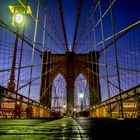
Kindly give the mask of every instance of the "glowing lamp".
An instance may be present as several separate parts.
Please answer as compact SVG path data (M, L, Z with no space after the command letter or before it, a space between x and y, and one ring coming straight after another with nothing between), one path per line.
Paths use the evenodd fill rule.
M15 4L10 6L9 7L10 12L14 15L13 16L12 25L20 26L24 25L25 21L25 15L27 14L31 14L32 12L30 7L28 6L21 5L18 3Z
M14 19L15 23L20 24L22 24L24 21L24 15L19 13L18 13L16 15L15 13Z
M85 95L81 92L79 96L82 100L84 96Z
M21 103L18 101L15 103L18 105Z
M66 108L66 105L63 105L63 108Z

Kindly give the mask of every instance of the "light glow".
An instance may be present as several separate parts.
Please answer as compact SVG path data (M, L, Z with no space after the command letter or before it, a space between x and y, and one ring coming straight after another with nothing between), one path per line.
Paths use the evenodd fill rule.
M76 111L76 108L74 108L74 111Z
M15 20L14 18L15 23L20 24L22 24L24 22L24 18L23 14L17 13L19 14L15 14Z
M82 99L83 99L84 95L83 93L80 93L79 97Z
M63 108L66 108L66 105L63 105Z

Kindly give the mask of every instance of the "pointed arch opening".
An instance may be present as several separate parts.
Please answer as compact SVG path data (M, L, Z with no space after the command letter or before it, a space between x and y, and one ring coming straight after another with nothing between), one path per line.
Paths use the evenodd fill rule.
M78 112L83 111L87 109L87 107L88 109L90 104L89 91L89 85L87 80L83 75L81 72L77 77L74 84L74 107L77 113Z
M62 75L63 74L58 74L55 78L52 85L52 97L51 108L57 111L63 112L64 113L66 111L65 108L67 100L67 94L66 85L66 81Z

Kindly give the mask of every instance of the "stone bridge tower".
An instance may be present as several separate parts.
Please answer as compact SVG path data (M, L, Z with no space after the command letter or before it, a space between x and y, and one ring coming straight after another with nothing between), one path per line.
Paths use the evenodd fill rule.
M52 87L51 85L55 77L60 73L63 75L66 81L67 85L67 115L71 115L73 114L74 104L74 83L77 76L81 73L85 76L89 84L90 106L92 106L97 103L100 102L101 98L100 93L100 88L98 70L98 62L99 56L97 52L91 52L88 54L76 54L73 52L66 52L66 54L51 54L51 52L44 52L44 54L42 57L43 60L42 71L41 90L40 95L40 103L44 104L48 107L51 107L51 99ZM88 71L87 69L88 67Z

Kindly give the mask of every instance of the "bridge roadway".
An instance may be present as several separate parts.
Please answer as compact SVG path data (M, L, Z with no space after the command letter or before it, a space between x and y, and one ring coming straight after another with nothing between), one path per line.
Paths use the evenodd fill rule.
M126 138L128 139L131 138L134 140L136 140L140 138L140 120L138 119L133 120L129 119L125 120L107 119L103 118L95 118L77 117L79 118L63 117L65 118L57 119L1 119L0 122L0 140L64 140L62 139L69 140L96 140L105 139L110 140Z

